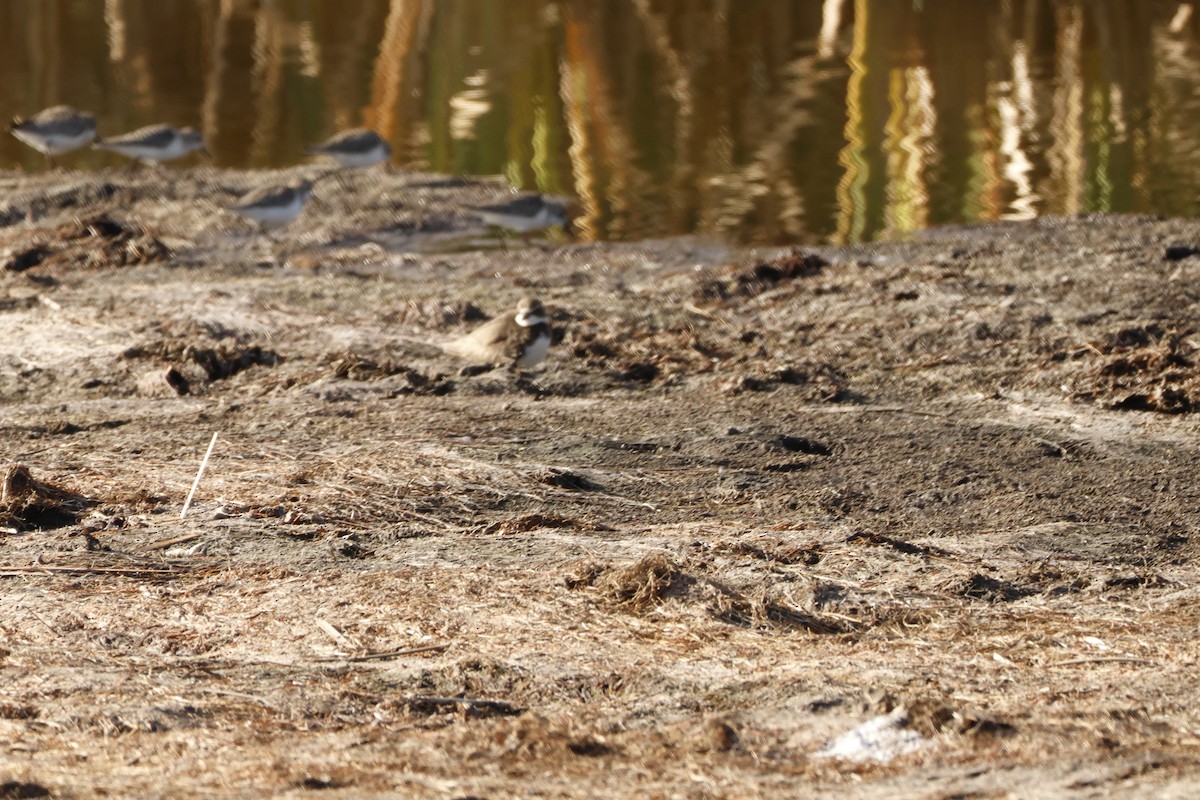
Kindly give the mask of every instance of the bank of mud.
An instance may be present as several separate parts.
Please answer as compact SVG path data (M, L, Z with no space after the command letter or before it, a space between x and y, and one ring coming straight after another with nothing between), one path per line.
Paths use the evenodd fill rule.
M1099 216L934 231L902 244L746 251L695 238L623 244L495 241L464 208L503 196L501 184L404 173L363 173L319 182L315 202L290 229L265 237L223 209L239 193L280 175L198 171L4 176L0 220L0 442L2 446L0 720L4 790L58 795L583 796L1190 796L1196 791L1198 549L1195 325L1200 227L1189 221ZM530 294L545 301L558 336L545 365L525 375L465 370L436 347ZM816 757L838 735L898 708L921 746L884 764ZM188 515L179 512L214 431L219 440Z

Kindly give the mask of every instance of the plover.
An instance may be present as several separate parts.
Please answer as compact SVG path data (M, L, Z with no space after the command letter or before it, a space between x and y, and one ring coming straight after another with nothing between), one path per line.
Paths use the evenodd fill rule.
M312 191L313 181L297 179L283 186L265 187L248 193L232 206L231 210L258 223L265 229L281 227L291 222L300 214Z
M514 311L508 311L485 323L468 335L444 344L443 349L448 353L478 364L495 364L518 370L535 366L546 356L551 340L548 318L542 303L537 299L528 297L521 300Z
M390 144L372 129L357 128L337 134L321 144L307 148L308 154L326 156L343 168L369 167L389 160L392 152Z
M487 225L513 231L524 235L537 231L556 226L566 229L569 221L564 204L536 193L520 195L510 200L471 208Z
M99 139L93 146L97 148L113 151L129 158L145 162L156 163L178 158L195 151L205 152L205 146L200 133L189 127L178 129L169 125L161 124L148 126L116 137Z
M96 121L91 114L80 112L67 105L58 105L44 110L27 119L15 117L9 131L17 138L45 155L49 164L54 167L53 157L82 147L96 138Z

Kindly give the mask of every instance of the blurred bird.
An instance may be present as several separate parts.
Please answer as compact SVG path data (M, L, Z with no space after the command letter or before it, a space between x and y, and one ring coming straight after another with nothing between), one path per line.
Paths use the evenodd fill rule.
M443 345L446 352L477 364L495 364L518 370L535 366L546 356L551 340L548 318L542 304L538 299L528 297L521 300L514 311L508 311L485 323L471 333Z
M99 139L92 147L112 151L132 159L154 164L178 158L195 151L207 152L200 133L194 129L189 127L178 129L170 125L160 124L145 127L116 137Z
M300 214L312 191L313 181L296 179L285 185L266 187L249 192L229 209L258 223L265 229L281 227L291 222Z
M392 152L391 146L375 131L363 128L357 128L339 133L321 144L307 148L307 152L312 155L326 156L343 168L367 167L388 161Z
M53 157L82 147L94 139L97 132L95 118L90 114L78 111L68 105L59 105L44 110L28 118L14 117L9 131L17 138L45 155L50 166L56 166Z
M565 205L561 202L536 193L520 195L510 200L471 208L487 225L513 231L523 235L556 226L566 230L570 224Z

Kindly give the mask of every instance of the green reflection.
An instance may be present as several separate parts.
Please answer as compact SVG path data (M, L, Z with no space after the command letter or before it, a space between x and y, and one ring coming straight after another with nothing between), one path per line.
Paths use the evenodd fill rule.
M1196 214L1200 131L1200 26L1189 4L1127 0L812 0L612 0L340 0L0 0L0 103L9 114L27 114L61 101L92 111L108 135L160 121L201 127L220 166L283 167L304 161L304 147L348 126L370 124L391 140L397 164L454 173L503 175L516 186L575 197L588 236L628 238L696 232L761 242L859 241L901 236L931 225L1092 210ZM1 137L0 164L42 170L43 158L10 137ZM85 150L60 159L71 168L97 168L121 163L112 155Z

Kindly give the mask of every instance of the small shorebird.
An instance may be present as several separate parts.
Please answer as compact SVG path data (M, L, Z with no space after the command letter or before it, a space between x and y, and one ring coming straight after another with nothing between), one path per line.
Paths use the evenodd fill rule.
M181 157L195 151L207 152L200 133L189 127L178 129L170 125L161 124L148 126L113 138L100 138L92 147L113 151L131 159L154 164Z
M282 186L265 187L252 191L244 196L230 208L235 212L258 223L265 229L281 227L288 224L300 214L312 191L313 181L299 179Z
M520 195L510 200L471 208L487 225L513 231L523 235L555 226L567 229L569 221L564 204L536 193Z
M340 168L369 167L389 160L392 152L391 146L375 131L363 128L357 128L337 134L321 144L307 148L308 154L325 156L337 163Z
M467 335L442 345L446 352L477 364L495 364L518 370L535 366L546 356L551 340L548 318L542 303L537 299L528 297L521 300L514 311L508 311L489 321Z
M82 147L96 138L96 121L91 114L80 112L67 105L59 105L44 110L28 118L15 117L9 130L16 138L44 154L50 166L55 166L53 157Z

